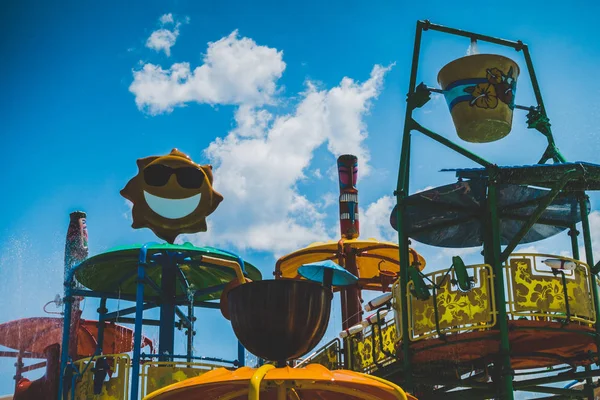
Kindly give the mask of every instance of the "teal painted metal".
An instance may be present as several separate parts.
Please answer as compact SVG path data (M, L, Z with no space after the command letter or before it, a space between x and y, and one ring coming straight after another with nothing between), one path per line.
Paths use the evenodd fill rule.
M488 206L487 215L489 223L487 224L488 236L491 242L485 255L488 263L491 265L494 273L494 291L496 303L496 308L498 313L497 320L497 325L500 332L500 366L499 373L502 384L500 394L502 399L510 400L514 399L513 386L513 378L510 359L510 347L508 325L508 318L506 310L506 302L504 286L504 269L500 259L501 248L500 243L500 234L497 200L496 184L492 173L490 173L490 179L488 190Z
M585 208L581 208L586 203L587 197L583 191L579 199L580 203L583 237L584 245L586 256L586 262L590 268L594 268L594 259L593 254L591 234L588 216ZM597 335L596 338L596 343L598 351L600 351L600 300L598 292L598 286L596 283L596 275L592 275L592 289L593 298L596 314L596 322L595 326Z
M65 373L67 367L69 355L70 326L72 311L72 300L73 300L71 291L74 283L73 276L74 276L73 269L70 269L66 274L64 284L64 298L63 302L64 306L63 331L61 349L60 376L59 380L58 399L63 398L63 385Z
M413 391L413 383L408 322L407 286L409 279L408 271L409 267L409 241L405 229L403 210L404 210L404 199L407 197L409 189L409 166L411 139L411 124L407 121L412 121L412 115L413 109L410 104L407 104L406 110L397 186L395 194L397 202L397 220L399 249L400 269L399 280L401 296L402 345L403 361L403 367L402 371L404 388L409 391ZM415 91L421 41L421 37L424 23L418 20L416 28L415 41L413 52L411 71L408 94L409 96Z
M458 145L438 134L422 126L415 121L411 120L412 129L416 130L440 143L462 155L483 166L488 167L492 166L493 164L469 151Z
M148 244L144 245L139 249L139 256L137 272L136 305L136 310L134 336L133 357L132 362L131 385L130 400L137 400L139 395L139 386L140 380L139 376L140 372L140 359L142 336L143 313L144 309L144 289L146 277L147 257L147 251L150 246L152 246L152 242Z
M107 300L106 298L102 298L100 302L99 308L97 309L98 313L98 332L97 345L95 355L99 355L103 353L104 335L105 321L105 317L108 310L107 310L106 306Z
M500 258L500 262L506 261L512 252L533 226L539 219L547 208L561 191L570 179L578 176L578 172L575 170L571 170L566 172L563 176L546 196L538 205L536 209L517 233L501 254Z

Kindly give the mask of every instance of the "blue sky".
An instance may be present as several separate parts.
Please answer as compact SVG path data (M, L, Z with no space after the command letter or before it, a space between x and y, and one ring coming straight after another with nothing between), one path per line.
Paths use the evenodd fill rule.
M0 302L0 322L42 314L41 306L61 291L63 246L69 211L86 210L92 255L114 246L153 240L150 230L131 230L130 209L118 192L136 172L136 158L164 154L176 147L192 156L196 162L215 164L215 188L226 196L224 202L209 220L209 231L187 238L198 244L209 244L237 251L260 268L266 278L270 278L276 257L314 241L337 237L337 183L332 168L339 153L358 153L362 237L395 238L388 221L395 186L415 24L418 19L524 42L529 45L558 146L568 160L600 161L597 128L600 122L600 106L598 6L585 2L530 2L516 3L443 1L417 2L306 1L301 3L265 1L196 2L179 0L160 2L50 2L6 1L0 5L0 38L2 46L0 116L0 137L4 153L0 163L5 172L0 215L0 268L6 293ZM505 165L535 163L545 147L542 136L525 128L523 113L516 112L513 133L503 140L489 145L465 145L495 162ZM418 135L415 139L412 190L454 182L453 174L437 172L442 168L472 165L468 162ZM438 70L449 61L465 55L469 42L429 31L424 36L420 80L434 87ZM197 349L221 348L225 356L235 357L230 327L209 310L198 328ZM444 99L436 98L415 116L424 125L456 139ZM432 270L447 267L450 253L419 245ZM537 249L557 253L569 249L565 234L535 245ZM13 360L0 361L0 392L10 391ZM524 76L518 83L517 104L533 105L529 82ZM525 68L520 53L481 44L478 50L508 55ZM600 235L600 215L592 214L597 240ZM93 318L95 302L87 303L85 315ZM186 75L178 82L169 80L175 70ZM330 340L339 328L334 326L327 334ZM152 34L161 29L170 31L157 37ZM197 76L191 72L203 66Z

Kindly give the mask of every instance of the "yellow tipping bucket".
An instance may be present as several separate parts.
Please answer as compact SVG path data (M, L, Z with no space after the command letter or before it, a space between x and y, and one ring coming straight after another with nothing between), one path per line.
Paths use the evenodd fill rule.
M448 105L459 137L467 142L484 143L498 140L508 135L511 129L517 78L519 74L519 66L509 58L498 55L488 54L480 54L467 56L453 61L442 68L438 75L438 82L442 88Z

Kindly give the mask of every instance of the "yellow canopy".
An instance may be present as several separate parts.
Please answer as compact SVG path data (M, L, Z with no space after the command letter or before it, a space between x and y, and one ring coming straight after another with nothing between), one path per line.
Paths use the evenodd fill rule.
M369 239L351 239L341 241L344 247L349 246L351 251L355 253L359 275L359 284L363 289L382 290L382 276L386 277L395 276L399 273L399 246L395 243L379 241L371 238ZM275 274L276 278L301 279L297 271L299 267L305 264L326 260L338 261L340 250L340 242L335 240L326 242L315 242L304 248L289 254L279 259L276 264ZM418 257L419 267L422 271L426 263L423 257L410 248L409 257L409 264L413 264L415 257Z
M203 399L226 400L371 400L416 400L394 384L380 378L346 370L330 370L321 365L312 364L302 368L276 368L272 365L265 365L258 369L243 367L233 371L222 368L216 369L199 376L176 383L156 391L145 397L144 400L168 400Z

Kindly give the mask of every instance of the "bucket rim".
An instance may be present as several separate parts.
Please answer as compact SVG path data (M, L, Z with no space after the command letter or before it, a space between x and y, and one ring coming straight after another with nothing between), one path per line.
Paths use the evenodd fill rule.
M468 58L472 58L487 57L491 56L503 59L508 60L515 64L516 68L516 76L518 77L520 74L520 68L517 62L511 58L499 54L489 53L484 53L480 54L477 54L464 56L453 60L443 66L438 73L437 78L437 83L441 88L440 76L444 70L448 67L453 64L461 61Z

